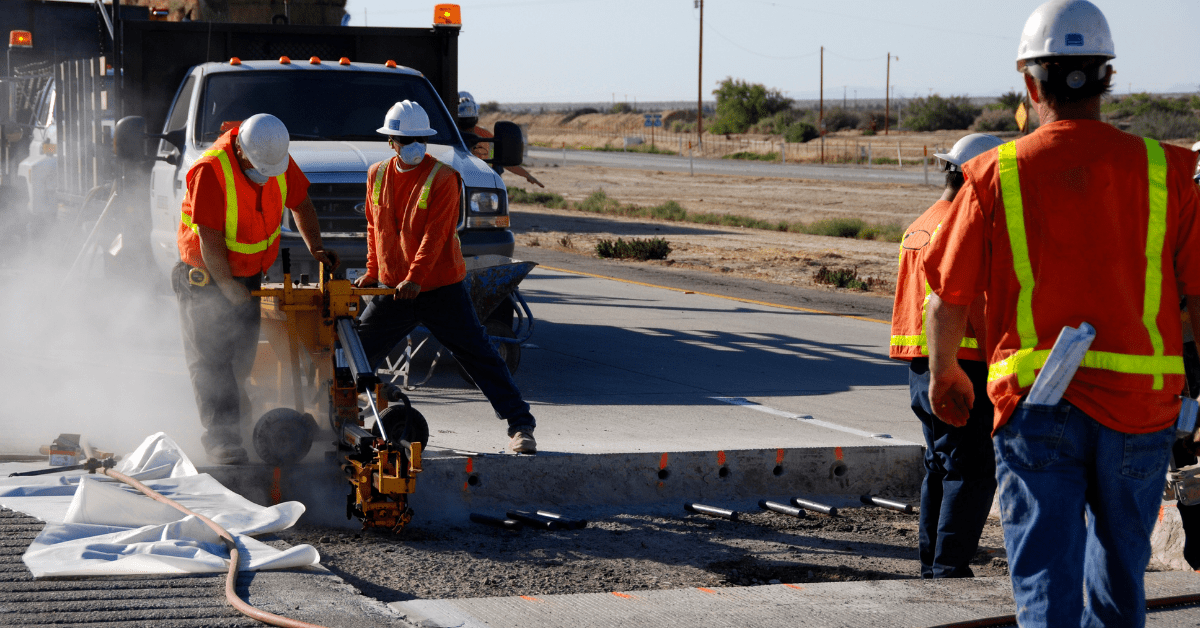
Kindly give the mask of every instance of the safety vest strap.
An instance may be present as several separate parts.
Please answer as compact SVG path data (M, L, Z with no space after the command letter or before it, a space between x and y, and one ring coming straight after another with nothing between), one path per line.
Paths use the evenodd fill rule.
M892 335L890 345L894 347L920 347L923 355L928 355L928 346L927 337L924 333L919 335ZM959 344L959 348L974 349L978 349L979 347L977 339L965 336Z
M428 205L428 199L435 176L442 166L440 161L435 164L427 178L422 189L418 203L418 209L427 209Z
M267 250L281 235L281 225L277 226L273 233L263 240L252 243L241 243L237 239L239 213L236 186L234 181L232 165L227 152L222 149L211 149L204 152L202 156L216 158L222 174L222 185L226 197L225 236L226 248L230 251L243 254L256 254ZM281 205L286 202L287 194L286 172L274 178L279 188ZM181 214L181 220L185 227L198 234L199 228L184 210Z
M1151 343L1153 355L1141 355L1094 351L1086 352L1081 366L1126 374L1151 375L1155 391L1164 387L1163 376L1184 374L1182 356L1165 356L1162 334L1157 322L1162 296L1162 252L1165 246L1167 197L1165 154L1157 141L1146 139L1149 168L1149 216L1145 250L1146 266L1142 319ZM1010 241L1014 270L1020 287L1016 305L1016 323L1021 346L1018 351L989 367L989 382L1016 374L1019 387L1030 386L1049 356L1049 350L1036 350L1038 340L1032 304L1034 280L1026 233L1015 144L1011 142L998 147L998 163L1007 230Z
M439 161L435 163L427 177L420 194L417 207L420 209L427 209L428 205L428 201L435 176L441 168L443 164ZM377 164L374 180L372 186L372 200L374 205L378 206L381 200L382 190L382 175L380 170L386 168L386 161Z
M374 179L372 186L372 201L374 206L378 206L381 200L382 181L383 175L386 171L387 163L386 159L385 161L375 164Z

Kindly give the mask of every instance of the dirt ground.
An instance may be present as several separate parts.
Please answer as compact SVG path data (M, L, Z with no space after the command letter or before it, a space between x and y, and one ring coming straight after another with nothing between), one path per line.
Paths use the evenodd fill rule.
M572 210L553 210L537 205L514 204L511 208L513 230L519 245L544 247L582 255L595 255L595 244L602 239L663 237L673 249L667 260L641 263L690 268L803 287L837 290L814 282L814 273L823 266L833 270L856 270L861 278L875 279L871 293L885 299L894 295L898 243L830 237L752 229L594 215ZM828 218L858 218L870 223L908 225L938 198L941 188L921 185L819 181L780 178L704 175L582 166L558 167L534 164L528 169L552 191L571 201L580 201L599 189L622 203L651 206L674 200L690 213L731 214L772 221L807 222ZM542 190L506 172L506 183L532 191Z
M300 526L281 533L281 540L290 544L309 543L321 553L321 563L367 595L385 602L425 599L610 592L693 587L729 587L776 583L806 583L919 577L917 516L866 506L842 510L834 518L810 512L804 520L768 512L741 513L738 522L680 511L678 518L640 514L618 514L590 522L586 529L565 531L503 530L466 522L462 526L428 527L415 520L401 535ZM989 520L971 568L978 577L1008 575L999 521Z

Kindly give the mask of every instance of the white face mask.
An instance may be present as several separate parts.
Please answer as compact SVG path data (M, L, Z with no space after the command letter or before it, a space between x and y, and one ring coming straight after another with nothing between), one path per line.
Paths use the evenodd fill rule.
M252 182L258 185L263 185L271 178L262 174L255 168L243 169L244 175Z
M407 165L412 166L418 165L422 160L426 153L426 144L419 142L414 142L407 145L402 146L399 152L400 160Z

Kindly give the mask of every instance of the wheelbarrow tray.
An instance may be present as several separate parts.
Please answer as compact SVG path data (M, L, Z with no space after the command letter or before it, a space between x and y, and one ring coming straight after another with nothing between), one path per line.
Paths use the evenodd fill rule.
M466 270L465 284L479 320L486 320L489 315L516 290L519 283L537 266L537 262L521 261L499 255L484 255L465 258Z

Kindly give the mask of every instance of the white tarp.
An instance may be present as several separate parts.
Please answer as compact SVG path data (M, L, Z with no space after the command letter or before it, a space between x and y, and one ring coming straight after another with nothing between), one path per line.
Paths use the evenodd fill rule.
M226 572L230 554L219 537L200 520L151 499L132 488L103 475L78 472L40 476L0 478L0 505L42 519L47 524L22 557L34 577L112 574L144 574ZM246 535L277 532L293 525L304 511L303 505L292 501L269 507L258 506L221 485L209 475L199 473L175 443L162 432L151 436L115 468L197 513L208 517L233 534L239 548L241 570L284 569L318 564L320 556L312 546L302 545L279 551Z

